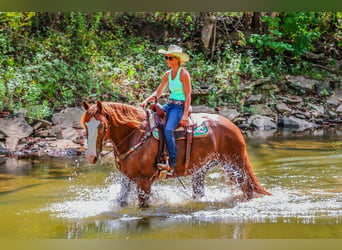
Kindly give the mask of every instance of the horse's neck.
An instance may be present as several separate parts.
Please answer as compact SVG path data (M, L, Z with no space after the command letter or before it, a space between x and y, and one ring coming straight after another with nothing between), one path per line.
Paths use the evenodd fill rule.
M141 138L144 131L138 128L133 128L126 125L121 125L119 126L111 126L110 138L117 148L120 153L124 153L124 152L129 150L129 148Z

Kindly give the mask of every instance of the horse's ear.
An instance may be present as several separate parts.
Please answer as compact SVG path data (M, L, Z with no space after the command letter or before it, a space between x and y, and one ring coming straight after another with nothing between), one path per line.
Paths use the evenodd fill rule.
M98 101L96 102L98 111L102 113L103 111L103 105L101 101Z
M85 110L88 110L90 106L86 101L84 101L83 100L82 105Z

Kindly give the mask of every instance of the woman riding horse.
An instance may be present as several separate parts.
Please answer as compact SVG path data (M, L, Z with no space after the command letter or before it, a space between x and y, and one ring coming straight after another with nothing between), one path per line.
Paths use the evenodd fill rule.
M162 107L167 114L167 121L164 130L165 139L168 152L170 159L164 164L158 164L158 167L167 174L172 175L175 168L177 155L177 148L174 135L174 131L179 124L185 126L188 121L188 116L191 99L191 86L189 73L185 68L181 67L184 63L189 60L189 56L185 53L183 51L181 47L174 45L170 45L167 51L162 49L157 52L164 54L167 66L172 68L164 74L160 83L156 91L142 102L141 106L145 108L149 102L160 97L166 87L168 86L171 93L169 102Z
M88 143L86 158L89 163L95 163L100 157L103 142L108 139L112 141L117 161L116 165L125 177L126 183L134 182L137 188L140 207L147 207L152 183L157 180L160 171L157 167L158 149L159 142L151 135L150 118L142 108L119 103L106 103L98 101L93 106L83 101L83 106L85 110L81 122L86 130ZM187 165L185 163L187 146L185 140L177 140L177 167L174 174L168 177L173 178L179 176L192 175L193 193L196 198L204 195L204 181L206 172L219 163L231 181L240 188L247 199L253 198L255 193L270 195L259 183L254 174L248 156L244 139L238 127L226 118L216 114L192 114L205 123L207 128L207 134L193 139L191 154ZM120 204L127 204L127 198L129 189L122 185Z

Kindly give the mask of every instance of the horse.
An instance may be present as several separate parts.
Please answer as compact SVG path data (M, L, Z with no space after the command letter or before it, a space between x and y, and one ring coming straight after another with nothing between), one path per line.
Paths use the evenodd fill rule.
M121 206L127 205L127 196L131 182L135 183L138 195L139 207L149 207L148 200L150 196L152 183L157 180L160 171L157 167L158 141L151 134L149 113L144 108L121 103L96 101L92 106L83 100L83 107L85 111L81 119L81 124L86 130L88 148L84 156L90 164L95 164L100 158L103 143L108 140L112 142L119 170L124 176L121 186L121 191L119 198ZM239 128L226 118L217 114L194 113L190 116L197 116L208 125L208 135L197 138L193 138L191 154L186 165L184 160L186 156L186 140L177 140L177 161L174 173L165 178L171 178L192 175L192 191L194 197L204 197L204 181L207 171L220 163L229 180L241 189L246 200L252 199L254 194L271 195L264 187L260 185L253 171L248 155L244 138Z

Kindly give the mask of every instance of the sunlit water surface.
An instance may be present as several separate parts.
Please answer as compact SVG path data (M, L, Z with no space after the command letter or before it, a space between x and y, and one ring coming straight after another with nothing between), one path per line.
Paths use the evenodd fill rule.
M318 134L302 135L290 134L279 136L266 137L260 136L247 138L248 149L255 173L259 181L272 195L260 197L247 201L241 201L241 192L234 187L229 187L219 167L215 168L208 173L206 179L205 197L198 200L192 198L190 177L182 177L186 190L181 185L178 179L157 181L153 186L149 209L141 210L137 208L137 198L134 192L130 194L128 207L122 208L115 202L120 188L119 181L119 174L112 164L111 157L104 159L100 165L92 166L84 163L82 158L66 159L10 160L5 164L0 165L0 239L24 238L28 239L37 238L79 239L87 238L96 239L242 239L299 238L342 239L342 135L338 131L333 134L322 132Z

